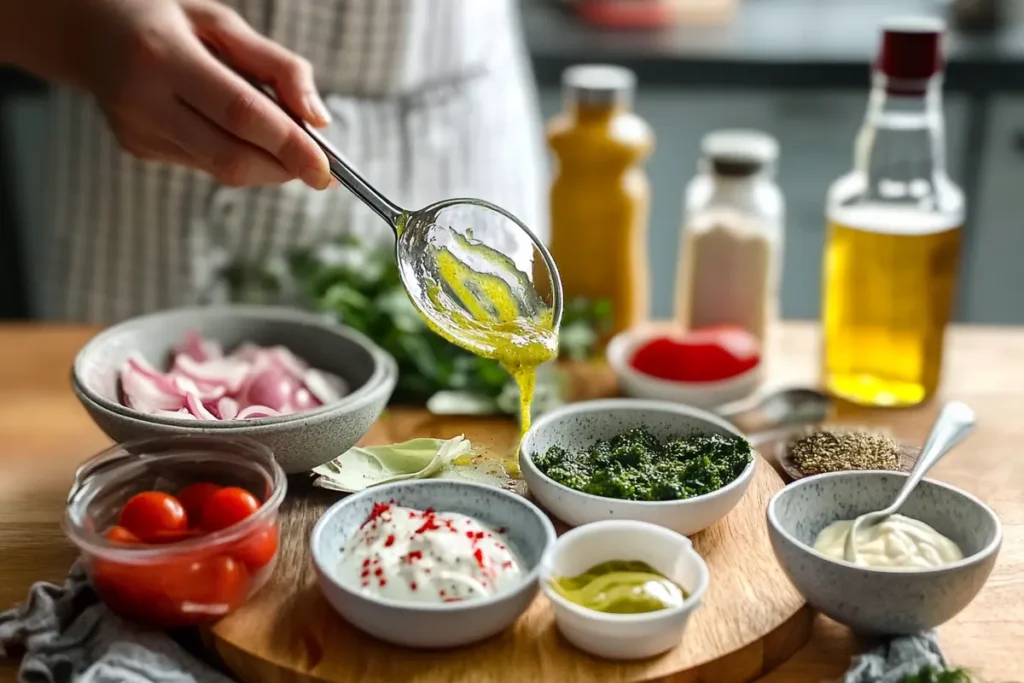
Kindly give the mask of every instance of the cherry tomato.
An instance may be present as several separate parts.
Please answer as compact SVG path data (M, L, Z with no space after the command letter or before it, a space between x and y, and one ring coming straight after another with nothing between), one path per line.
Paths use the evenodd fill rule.
M127 544L138 544L142 542L137 536L127 529L122 526L113 526L106 532L105 537L112 542Z
M209 532L220 530L233 525L245 519L256 511L261 503L249 492L239 487L225 487L211 495L204 506L201 521L202 528Z
M670 381L691 382L708 382L731 378L755 367L760 361L760 344L756 337L740 327L723 325L699 329L679 337L658 337L641 346L635 353L630 364L640 372Z
M188 524L185 509L176 498L166 493L154 491L147 491L135 495L125 504L120 513L119 524L136 535L140 539L147 542L162 532L173 532L187 530Z
M164 628L193 625L220 617L241 605L247 597L251 586L249 574L244 564L224 554L211 557L184 559L149 565L121 563L108 561L94 562L93 583L98 594L113 611L129 619Z
M185 529L170 531L160 531L151 533L147 538L147 542L154 544L170 544L196 537L202 535L202 530L198 529L187 528Z
M270 563L278 549L278 530L276 525L271 524L254 532L241 540L231 552L234 557L244 563L250 572L254 572Z
M216 484L204 482L190 484L177 493L177 497L185 510L190 526L194 527L199 526L202 516L203 509L208 499L222 487Z

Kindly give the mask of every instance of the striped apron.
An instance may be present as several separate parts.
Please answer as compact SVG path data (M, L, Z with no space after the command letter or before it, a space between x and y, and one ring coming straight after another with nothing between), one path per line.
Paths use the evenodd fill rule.
M310 60L333 121L326 134L367 179L403 207L416 208L450 197L480 197L507 208L546 240L545 167L534 83L521 37L517 0L233 0L232 4L257 30ZM276 188L225 188L203 173L134 158L122 151L90 97L62 90L56 96L55 163L50 286L45 316L90 323L108 323L158 309L207 302L225 265L266 263L294 249L313 246L347 235L386 245L393 238L387 225L340 186L318 193L295 181Z

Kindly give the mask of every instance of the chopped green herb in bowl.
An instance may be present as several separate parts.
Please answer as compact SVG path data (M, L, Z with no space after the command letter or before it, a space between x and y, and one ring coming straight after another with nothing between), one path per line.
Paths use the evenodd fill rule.
M632 501L658 501L681 500L714 492L735 480L753 459L751 444L741 437L716 434L700 434L660 441L644 427L634 427L609 440L600 440L588 448L573 450L553 446L533 458L536 467L553 480L572 489L593 495Z

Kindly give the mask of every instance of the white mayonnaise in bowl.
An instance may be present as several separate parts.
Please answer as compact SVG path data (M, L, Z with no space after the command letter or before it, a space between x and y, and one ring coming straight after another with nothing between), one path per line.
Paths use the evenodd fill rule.
M915 569L864 566L833 558L815 549L815 542L821 532L835 522L855 519L859 515L888 507L907 478L907 473L875 471L845 471L803 478L782 489L770 501L767 512L771 543L778 561L796 588L813 608L858 632L873 635L900 635L918 633L938 626L953 618L977 596L993 569L1002 541L1002 524L993 510L973 495L946 484L927 479L920 482L898 514L926 524L958 546L964 558L938 567Z
M404 647L433 649L463 646L491 637L513 624L528 608L537 595L539 567L544 552L555 540L555 531L550 521L538 508L521 496L488 485L446 480L419 480L380 485L345 498L328 509L316 524L311 535L310 548L320 588L334 609L355 627L375 637ZM473 581L463 561L473 561L458 554L465 549L464 533L453 534L449 542L439 539L441 555L430 567L435 574L425 579L434 591L449 590L446 596L428 600L423 598L424 585L412 587L406 566L364 560L367 582L351 574L351 563L345 553L363 553L366 549L360 528L385 505L420 511L432 511L446 519L453 513L467 516L478 522L484 534L491 534L513 559L503 581L494 581L493 592L451 602L446 599ZM370 556L411 557L410 547L421 548L422 540L396 533L375 540ZM444 586L433 578L442 572L453 580ZM405 526L411 535L416 533L416 527ZM418 590L415 600L409 590ZM400 589L391 584L404 582Z

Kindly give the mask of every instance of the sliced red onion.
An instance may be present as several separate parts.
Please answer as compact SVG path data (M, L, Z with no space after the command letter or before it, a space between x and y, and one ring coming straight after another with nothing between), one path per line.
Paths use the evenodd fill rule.
M175 357L172 372L177 372L195 381L224 385L228 390L233 392L238 390L249 373L251 366L247 363L228 358L199 362L184 353Z
M184 408L176 411L162 410L157 410L151 414L164 417L170 417L195 420L197 418Z
M307 388L298 388L295 392L292 398L291 403L296 411L301 411L308 410L321 406L321 402L316 399Z
M174 376L173 381L178 390L182 395L195 394L201 401L208 402L216 401L222 397L227 393L227 387L207 382L197 382L185 376Z
M276 367L268 369L253 379L242 401L248 404L265 405L279 412L285 410L288 406L294 393L300 386L298 382L281 368Z
M236 419L246 419L268 417L276 416L282 414L266 406L256 405L250 405L241 410L236 417Z
M344 390L342 380L334 376L315 369L308 369L303 376L303 381L306 387L313 396L318 400L320 404L327 404L336 401L340 399Z
M178 393L177 387L173 383L171 377L157 370L143 358L140 354L133 352L127 357L126 362L127 366L137 373L148 379L163 392L169 394L173 394Z
M174 350L175 354L184 354L198 362L205 362L209 360L223 358L223 350L220 344L215 340L209 340L204 338L194 331L190 331L186 335L184 340Z
M238 402L233 398L225 396L219 399L216 405L218 415L221 420L232 420L236 418L239 412L240 407Z
M267 417L309 410L339 399L349 392L345 383L337 376L313 369L284 346L263 348L251 343L243 343L231 354L225 355L219 343L190 332L175 349L170 371L162 373L135 352L127 358L121 373L122 403L135 410L160 416L202 420L235 420Z
M185 398L186 406L191 413L198 419L203 420L217 420L218 418L204 406L201 400L194 394L188 393Z
M267 350L267 356L277 365L297 380L301 380L308 366L294 355L286 347L280 346L276 346Z
M176 391L166 391L164 386L148 376L138 371L130 362L121 375L122 390L129 399L133 408L140 411L149 413L158 410L176 410L184 406L184 397Z

